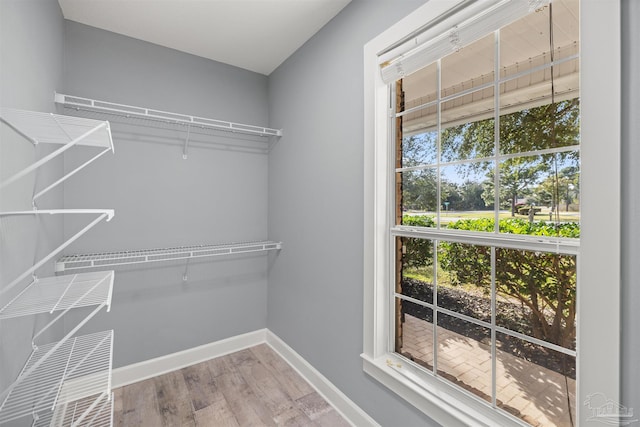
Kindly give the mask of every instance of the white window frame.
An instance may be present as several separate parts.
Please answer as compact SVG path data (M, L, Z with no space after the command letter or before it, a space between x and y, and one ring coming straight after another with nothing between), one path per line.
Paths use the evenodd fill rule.
M589 395L598 392L619 403L620 367L620 118L620 1L581 0L580 10L581 30L580 41L581 51L580 82L581 92L581 231L578 270L577 392L576 405L578 425L586 425L591 414L583 404ZM389 348L392 334L389 253L391 249L390 226L394 222L388 205L393 199L390 186L389 145L391 129L389 123L390 100L388 85L382 81L378 65L380 53L411 36L464 1L429 0L426 4L366 44L364 50L364 105L365 109L364 170L364 308L363 365L364 371L436 421L444 425L525 425L518 420L491 409L484 403L444 381L411 368Z

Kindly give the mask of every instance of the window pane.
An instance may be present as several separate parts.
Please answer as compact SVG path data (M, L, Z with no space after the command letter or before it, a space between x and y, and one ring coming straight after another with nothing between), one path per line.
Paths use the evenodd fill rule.
M437 132L426 132L410 136L404 137L402 141L402 167L408 167L431 164L435 164L437 157Z
M402 116L402 131L405 136L426 133L433 131L437 128L437 65L434 63L414 73L402 80L403 96L403 101L399 113L411 110Z
M433 310L412 302L396 298L396 346L395 351L421 365L431 372L433 369Z
M536 215L542 213L540 206L536 206L533 196L535 189L541 181L545 171L548 171L551 165L547 164L542 156L529 156L523 157L510 158L500 162L499 170L501 218L519 218L526 222L528 220L532 222L536 219ZM513 232L508 229L502 230L505 232L512 232L519 234L529 234L525 232L519 233L515 227ZM487 184L489 188L493 186L492 181L488 179ZM488 190L487 194L489 198L493 192Z
M551 9L548 5L516 21L500 30L500 67L502 76L509 76L528 69L551 62L550 47L551 49L550 22L553 26L553 40L554 60L559 60L579 53L578 45L579 41L579 0L554 0L551 19L550 14Z
M533 425L548 426L573 426L576 422L575 406L576 402L575 358L498 332L496 336L497 341L496 360L496 394L498 406Z
M491 337L489 329L462 320L442 313L438 313L437 328L437 341L438 345L437 362L437 371L439 375L473 393L487 401L491 402L492 378L491 349L490 343Z
M443 58L441 62L442 85L441 94L443 98L494 81L494 71L495 67L494 60L495 45L493 33L467 46L461 47L458 51Z
M563 0L544 7L507 26L500 31L500 58L501 80L507 79L500 86L500 153L510 154L579 144L579 61L576 57L579 52L578 0Z
M438 205L437 192L437 174L435 168L426 168L421 170L401 172L401 188L402 186L401 201L402 211L406 213L415 214L424 214L434 216Z
M580 165L579 150L542 156L545 164L551 165L549 169L543 172L539 183L533 190L532 199L536 205L542 208L537 220L542 219L554 223L557 234L563 237L579 238L580 208Z
M579 237L580 205L579 183L580 174L579 151L567 151L562 153L510 158L500 162L500 232L505 233L555 236L575 238ZM491 182L487 180L487 187L492 186ZM487 192L487 198L492 193Z
M430 240L414 238L402 237L397 239L397 244L403 245L397 249L397 253L401 253L401 262L397 268L401 270L399 275L401 285L397 292L412 298L429 303L433 303L433 278L434 274L433 257L433 242Z
M496 315L496 324L551 343L571 349L576 349L576 256L511 249L496 248L496 289L500 302Z
M440 242L438 248L438 271L437 302L438 306L453 311L491 323L491 248L483 246L451 242Z
M521 108L527 105L528 99L521 99L511 94L502 98L500 103L514 103L510 105L505 104L505 108L501 109L500 124L500 153L505 154L511 154L578 145L580 141L579 101L576 97L564 100L556 100L555 104L550 104L550 99L544 100L544 104L532 104L526 108ZM551 90L551 86L545 84L541 92L534 95L538 97L548 96ZM547 88L548 92L544 93Z
M478 158L489 157L494 154L495 138L495 122L493 118L493 98L486 100L491 110L487 112L491 117L487 118L485 114L465 117L462 110L468 107L463 105L457 107L453 104L457 102L464 102L464 96L448 102L443 105L443 121L450 115L452 122L459 119L458 123L447 127L442 130L441 139L441 162L448 162ZM473 97L473 94L469 94L468 97ZM473 111L469 110L471 115Z
M477 219L494 218L494 210L493 197L485 195L486 191L492 191L493 186L488 186L486 182L493 169L494 162L470 162L441 167L441 180L440 227L453 226L456 221Z
M402 79L402 86L404 93L404 108L401 110L404 111L426 104L436 101L437 97L437 64L434 63ZM425 111L415 117L426 117Z

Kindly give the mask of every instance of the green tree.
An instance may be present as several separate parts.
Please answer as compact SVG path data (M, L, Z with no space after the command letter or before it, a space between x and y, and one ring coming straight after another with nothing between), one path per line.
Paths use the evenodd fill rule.
M488 207L482 196L484 189L481 183L467 180L460 187L460 192L462 199L460 210L482 210L491 209L492 207Z
M534 190L534 196L535 202L539 205L551 206L554 210L559 209L560 203L565 203L565 210L568 211L571 204L575 202L579 195L580 176L579 167L575 164L561 169L557 176L551 174L541 182Z
M416 135L403 138L402 143L402 167L408 167L435 163L436 159L437 135L434 131Z
M426 211L435 211L437 206L437 182L435 169L423 169L421 170L403 172L402 177L402 185L403 209Z
M515 154L562 147L578 146L579 142L579 98L572 99L522 110L500 116L499 145L501 154ZM515 157L505 160L499 165L501 182L499 194L502 208L509 209L515 215L515 205L518 199L533 195L534 189L547 174L555 176L556 171L570 163L577 166L577 152L564 152L534 157ZM495 153L495 123L493 119L487 119L451 127L443 130L441 136L442 161L492 157ZM493 206L495 196L494 181L495 173L493 164L489 162L470 162L458 166L461 175L469 171L487 173L484 185L483 199L488 206ZM550 199L548 194L544 200Z
M514 158L510 158L502 162L499 168L500 172L500 189L499 193L500 199L500 207L504 209L510 209L512 216L515 216L518 199L530 196L544 171L548 170L548 164L543 161L541 157L518 157ZM483 199L487 205L493 205L494 201L495 188L494 183L494 173L491 169L487 174L487 179L484 184Z

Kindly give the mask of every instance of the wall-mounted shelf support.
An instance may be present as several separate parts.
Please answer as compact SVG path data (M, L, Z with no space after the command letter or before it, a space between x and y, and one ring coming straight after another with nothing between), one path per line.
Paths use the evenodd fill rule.
M32 172L74 146L89 146L103 148L100 152L87 161L52 184L35 194L33 198L34 205L36 199L64 181L109 151L113 153L114 149L108 122L68 116L3 108L0 112L0 120L35 145L42 143L62 144L61 147L10 177L0 184L0 189Z
M0 296L7 292L23 280L34 273L40 267L50 260L105 218L107 222L113 218L114 214L114 210L92 209L71 209L69 210L38 210L28 211L0 212L0 217L7 216L21 215L64 214L98 214L98 217L92 221L86 226L32 266L11 282L0 291Z
M254 242L219 245L207 245L171 248L105 253L64 256L57 261L55 267L56 272L79 269L144 263L177 260L187 260L193 258L207 257L279 250L282 246L282 242L262 241Z
M185 159L186 160L188 155L187 152L190 134L191 126L188 126L187 130L187 134L183 150L183 159Z
M256 135L264 137L269 137L274 136L278 137L282 136L282 130L269 128L260 126L250 125L214 119L205 118L147 108L96 100L75 96L56 93L54 98L56 103L63 105L65 107L73 109L107 113L130 118L140 118L169 123L198 126L202 128Z

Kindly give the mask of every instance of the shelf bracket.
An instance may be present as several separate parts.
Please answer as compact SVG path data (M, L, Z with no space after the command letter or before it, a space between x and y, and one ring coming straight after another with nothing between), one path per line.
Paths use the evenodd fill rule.
M188 152L187 154L189 140L191 127L192 126L188 125L187 130L187 134L186 139L184 145L182 158L186 160L188 156Z

